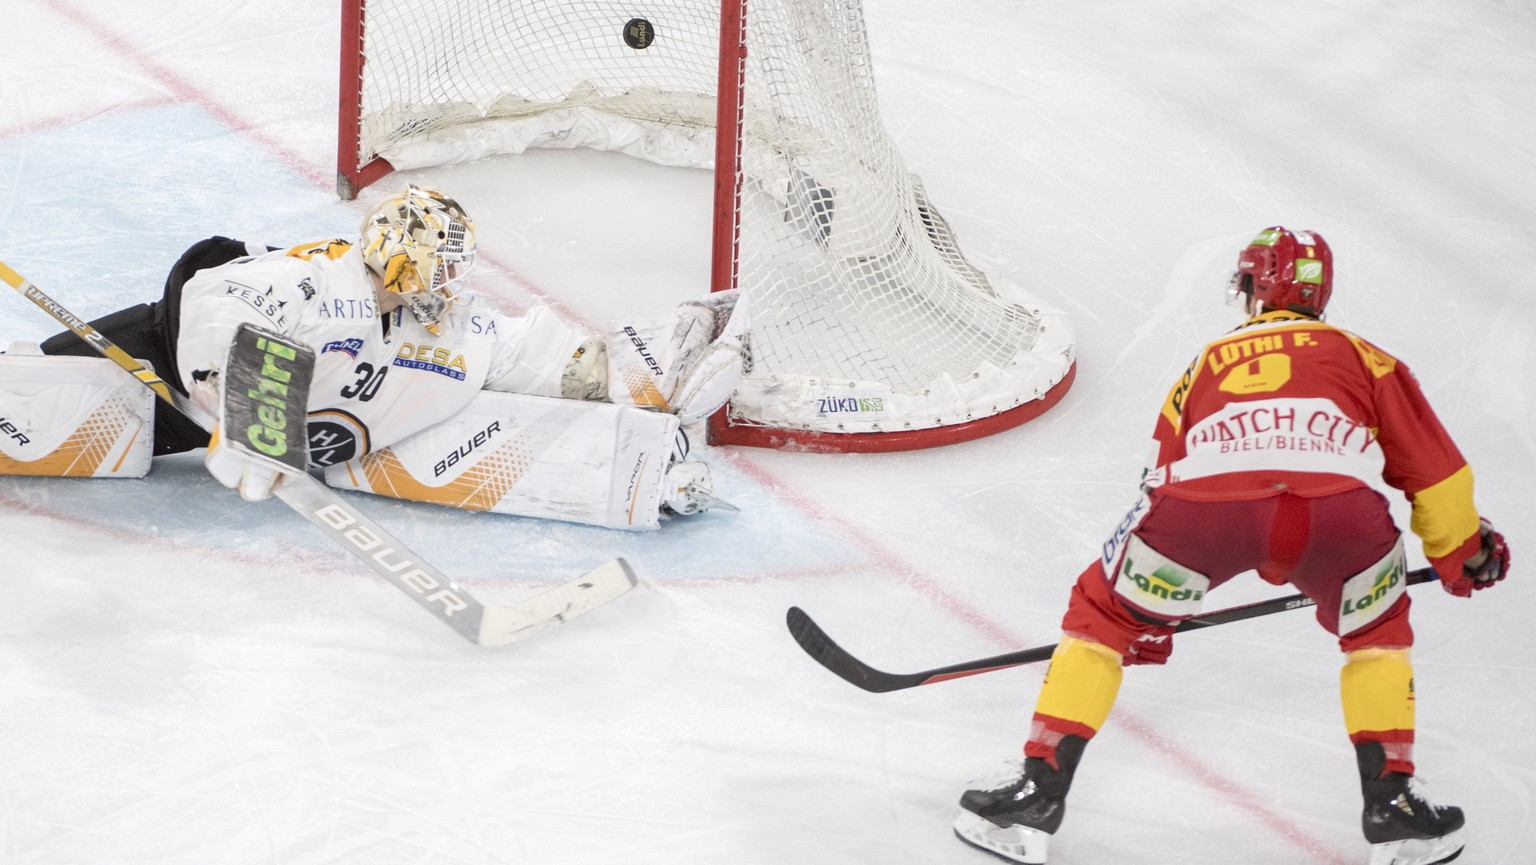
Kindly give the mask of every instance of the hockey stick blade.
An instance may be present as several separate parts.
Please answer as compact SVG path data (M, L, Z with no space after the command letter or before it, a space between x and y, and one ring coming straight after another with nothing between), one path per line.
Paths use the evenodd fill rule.
M276 488L275 496L331 537L334 541L468 641L489 648L517 642L554 627L620 596L635 585L635 576L626 561L617 558L584 575L524 601L509 606L487 607L308 473L286 475ZM157 394L160 400L209 431L216 424L213 417L36 286L0 260L0 279Z
M478 642L480 646L495 647L521 641L555 627L602 605L628 591L636 585L636 577L626 561L620 557L582 576L516 604L486 609L480 626Z
M879 693L901 690L1004 668L1048 659L1055 646L1037 648L999 657L1010 659L999 666L979 666L982 662L973 662L916 673L903 674L886 672L873 668L842 648L806 613L798 607L791 607L787 613L787 623L792 636L802 649L825 668L863 690Z
M277 487L274 495L468 641L484 647L497 647L517 642L554 627L622 595L635 585L634 573L625 560L617 559L544 593L509 606L488 607L388 533L382 527L340 499L338 494L307 474L287 476Z
M915 673L890 673L873 668L841 647L802 609L792 606L787 612L786 621L792 637L809 656L837 676L866 691L881 693L906 689L1049 660L1056 648L1055 644L1026 649ZM1315 606L1315 602L1304 594L1295 594L1218 610L1180 622L1174 631L1181 632L1201 629L1299 608ZM1406 583L1410 586L1433 581L1438 577L1431 567L1408 571Z

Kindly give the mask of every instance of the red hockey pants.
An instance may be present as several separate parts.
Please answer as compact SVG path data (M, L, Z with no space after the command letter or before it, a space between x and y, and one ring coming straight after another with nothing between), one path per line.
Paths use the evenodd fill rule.
M1342 585L1389 553L1400 537L1385 498L1367 487L1313 498L1282 492L1258 500L1214 501L1180 498L1174 488L1152 490L1146 514L1131 532L1160 554L1209 578L1211 591L1244 571L1255 570L1275 584L1289 583L1315 601L1317 621L1332 634L1338 635ZM1080 575L1063 621L1064 631L1086 636L1126 654L1134 642L1147 635L1168 635L1171 630L1134 613L1115 593L1102 561L1097 561ZM1339 639L1341 650L1412 646L1413 636L1409 621L1410 600L1406 593L1372 624ZM1144 660L1157 663L1163 658L1144 656Z

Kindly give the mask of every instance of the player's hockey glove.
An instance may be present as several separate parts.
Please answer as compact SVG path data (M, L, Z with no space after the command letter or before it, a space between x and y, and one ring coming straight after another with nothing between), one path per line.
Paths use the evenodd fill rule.
M1461 578L1442 580L1445 589L1452 594L1461 597L1468 597L1473 591L1486 588L1503 579L1507 574L1510 563L1510 554L1505 540L1501 533L1494 529L1488 520L1482 519L1479 526L1480 548L1463 562Z
M1122 656L1122 666L1141 665L1159 665L1166 664L1173 649L1174 626L1157 628L1141 636L1130 644Z

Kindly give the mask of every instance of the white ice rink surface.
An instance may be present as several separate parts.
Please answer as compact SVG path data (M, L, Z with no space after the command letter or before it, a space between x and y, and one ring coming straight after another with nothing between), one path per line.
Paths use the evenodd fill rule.
M723 448L708 453L722 494L742 507L637 535L353 498L487 603L511 602L622 554L641 575L631 595L529 643L491 652L463 642L276 502L248 506L205 476L196 454L163 460L144 481L0 480L0 861L12 865L682 865L983 864L949 832L960 791L1019 753L1043 669L1031 666L883 696L857 690L813 664L786 635L784 609L803 605L844 645L876 666L904 673L1053 641L1070 583L1129 504L1157 407L1198 346L1236 323L1221 294L1239 247L1266 224L1317 229L1333 243L1338 269L1330 320L1385 345L1409 363L1476 470L1479 506L1509 536L1513 579L1469 601L1415 589L1419 769L1438 797L1468 810L1467 865L1523 865L1536 859L1536 652L1536 97L1536 6L1496 0L1231 3L1226 0L866 0L880 94L890 131L977 263L1070 314L1080 337L1078 383L1058 407L1030 425L972 444L898 455L824 456ZM0 258L87 317L158 297L165 270L188 244L215 233L282 245L355 231L362 209L333 195L338 3L307 0L3 0L0 16ZM1337 647L1303 612L1181 636L1170 667L1131 669L1113 717L1086 756L1052 860L1056 865L1365 863L1355 770L1337 699ZM485 256L477 286L509 311L544 302L593 327L620 312L662 310L705 289L709 175L592 153L541 153L410 175L449 189L477 216ZM41 312L17 297L0 301L0 341L55 332ZM1222 589L1212 607L1272 596L1256 579Z

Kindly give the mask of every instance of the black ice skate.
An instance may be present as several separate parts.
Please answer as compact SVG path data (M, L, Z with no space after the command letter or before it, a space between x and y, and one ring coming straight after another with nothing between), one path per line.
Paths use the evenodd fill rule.
M1087 742L1081 738L1068 736L1058 745L1057 760L1062 768L1054 769L1042 758L1026 758L1022 777L999 788L966 790L960 801L962 810L954 824L954 833L965 843L1008 860L1029 865L1044 865L1047 860L1049 840L1059 827L1065 814L1065 801L1076 765Z
M1362 828L1367 841L1372 845L1370 865L1437 865L1457 859L1464 846L1464 815L1459 807L1436 805L1426 798L1421 782L1415 777L1402 773L1379 774L1385 762L1380 745L1372 743L1357 746L1363 778L1362 787L1365 802L1362 817Z

